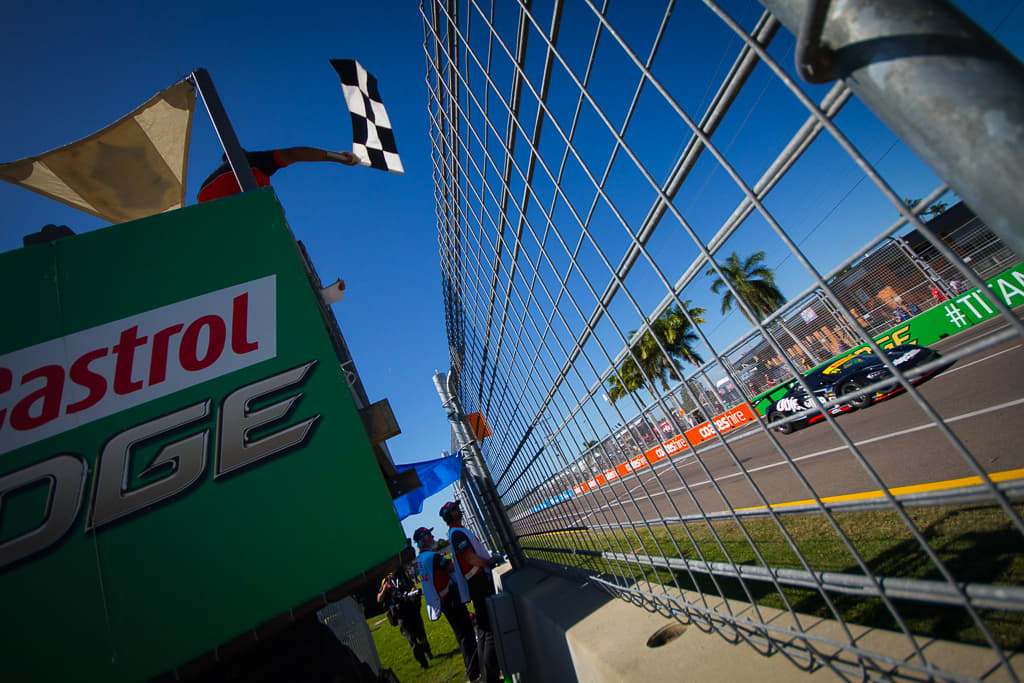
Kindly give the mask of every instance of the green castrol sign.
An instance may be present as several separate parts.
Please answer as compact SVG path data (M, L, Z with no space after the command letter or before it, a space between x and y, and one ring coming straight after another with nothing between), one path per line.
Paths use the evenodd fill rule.
M0 255L3 332L0 343L0 659L3 680L140 680L169 671L398 555L406 543L292 237L272 190L261 190Z

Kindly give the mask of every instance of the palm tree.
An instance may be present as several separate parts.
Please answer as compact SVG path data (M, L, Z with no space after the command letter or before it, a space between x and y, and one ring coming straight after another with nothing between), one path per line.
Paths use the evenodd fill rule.
M685 300L681 306L677 304L662 314L652 326L670 356L681 358L695 365L703 364L703 358L690 346L699 341L699 336L693 331L690 319L695 324L703 324L705 309L697 307L689 307L690 300ZM689 316L684 313L684 307Z
M720 269L733 288L751 310L757 320L762 320L787 301L775 284L773 271L763 265L767 254L760 250L741 262L737 253L733 252ZM710 288L713 293L718 294L724 288L725 292L722 296L721 313L727 313L735 303L733 291L727 288L724 279L717 277ZM706 275L718 276L713 267L707 270ZM748 321L755 322L746 311L741 309Z
M654 399L653 387L649 386L645 377L660 381L663 391L668 389L670 380L681 380L682 376L675 358L698 364L704 361L692 348L691 344L697 341L698 337L691 329L690 319L696 324L702 324L705 309L697 307L689 308L690 300L685 300L683 304L691 319L683 313L683 307L676 305L668 309L650 325L651 330L645 332L631 348L632 355L624 360L618 369L618 375L612 375L608 380L608 395L612 403L642 388L647 388ZM638 332L634 330L629 333L631 338ZM658 340L668 355L659 348Z
M750 322L762 321L786 302L786 298L776 286L774 280L774 272L764 265L766 254L763 250L753 254L741 263L738 253L733 252L720 269L734 289L751 310L754 319L741 308L744 315ZM735 302L733 291L727 288L722 277L716 277L710 290L717 295L724 287L721 310L723 314L730 310ZM805 358L814 358L799 338L787 326L783 316L779 316L776 322L800 350ZM713 267L705 272L710 276L718 276Z
M919 217L923 218L929 215L937 216L946 211L948 207L948 203L941 201L937 201L922 210L918 213ZM912 210L920 203L920 199L905 198L904 203Z
M630 358L626 358L618 369L618 374L614 374L608 378L608 397L613 404L618 400L642 388L645 384L644 378L635 362Z

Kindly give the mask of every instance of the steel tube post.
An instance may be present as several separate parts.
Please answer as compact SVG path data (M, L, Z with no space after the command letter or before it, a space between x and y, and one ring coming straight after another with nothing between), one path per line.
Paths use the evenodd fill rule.
M503 546L494 536L492 526L484 521L490 518L485 516L478 503L482 498L482 494L476 489L475 479L464 471L460 485L461 492L463 496L460 500L468 500L473 518L477 523L479 534L488 547L498 548Z
M522 552L518 543L476 439L464 415L456 397L449 392L446 374L439 373L433 376L434 384L455 434L463 456L467 471L482 499L480 507L485 517L484 521L498 538L514 569L519 569L523 564Z
M990 228L1019 255L1024 255L1024 163L1019 152L1024 146L1024 66L989 35L945 0L832 0L819 39L827 54L831 74L839 78L941 177ZM760 0L797 37L812 3L808 0Z
M228 162L240 187L243 192L258 189L258 185L225 109L207 71L200 67L191 74L192 80L209 114L215 130L222 145Z

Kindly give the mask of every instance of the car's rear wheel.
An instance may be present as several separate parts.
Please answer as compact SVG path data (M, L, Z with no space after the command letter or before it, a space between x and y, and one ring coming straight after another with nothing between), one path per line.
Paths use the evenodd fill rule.
M849 405L855 409L859 409L864 408L870 405L872 400L870 394L862 394L848 400ZM841 393L843 397L854 393L860 391L861 387L857 383L850 382L843 386Z
M794 427L792 422L784 422L774 427L777 432L784 434L789 434L793 432ZM776 422L785 418L782 414L776 411L771 411L768 416L769 422Z

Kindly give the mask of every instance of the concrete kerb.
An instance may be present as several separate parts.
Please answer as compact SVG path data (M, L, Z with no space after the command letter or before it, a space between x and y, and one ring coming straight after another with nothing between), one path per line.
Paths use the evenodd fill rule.
M847 638L838 622L800 614L800 629L788 612L759 606L760 619L775 631L735 628L722 619L693 610L677 619L666 619L666 608L648 603L638 610L634 593L629 600L617 599L593 582L581 582L531 565L514 572L506 565L495 572L497 590L512 594L526 663L519 680L532 682L678 680L757 680L761 683L791 681L795 679L839 680L859 679L857 655L829 645L828 641L845 642ZM957 673L964 678L991 681L1012 680L990 649L955 643L919 638L917 642L933 667ZM848 624L855 644L861 651L880 653L898 661L914 662L916 657L907 638L899 633ZM705 596L712 611L758 622L750 604ZM669 624L681 624L680 633L661 647L648 647L647 639ZM704 605L698 594L685 591L661 599L681 605ZM867 662L872 677L891 678L892 667L879 660ZM1015 655L1010 660L1019 677L1024 670L1024 655ZM894 676L898 680L923 680L925 675ZM805 640L794 635L802 631L823 641ZM808 655L809 648L815 652L813 662Z

